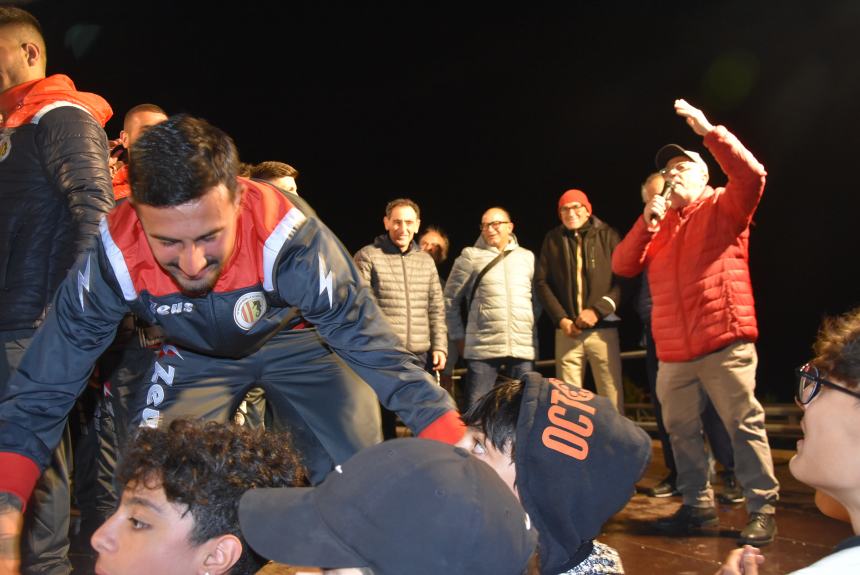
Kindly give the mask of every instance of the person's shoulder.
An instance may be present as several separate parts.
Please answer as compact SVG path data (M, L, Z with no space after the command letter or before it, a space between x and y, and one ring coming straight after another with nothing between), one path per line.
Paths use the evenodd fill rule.
M86 134L103 132L102 127L91 113L84 107L70 103L60 102L46 106L34 115L31 121L35 126L38 134L43 134L51 136L56 135L80 136Z
M464 247L461 253L461 257L463 257L472 260L476 258L492 252L488 249L474 246L468 246Z
M369 257L373 254L382 251L379 247L372 243L366 245L362 247L355 253L355 257Z
M534 257L534 252L531 250L520 245L518 245L512 250L518 254L528 257Z
M618 235L617 230L607 222L594 216L592 216L593 223L592 228L596 234L597 233L607 235Z
M559 224L559 225L553 227L546 232L544 236L544 242L552 240L556 238L560 238L564 229L563 225Z

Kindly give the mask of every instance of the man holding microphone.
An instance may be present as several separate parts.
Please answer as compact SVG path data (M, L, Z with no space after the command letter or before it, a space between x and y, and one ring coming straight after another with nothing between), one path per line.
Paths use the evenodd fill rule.
M701 111L683 100L675 100L675 110L700 137L729 179L725 188L710 188L707 164L699 154L671 143L657 151L656 162L668 184L668 194L655 194L612 256L613 272L631 278L647 267L653 301L652 326L659 362L657 390L678 470L677 486L683 497L683 505L674 515L655 522L661 530L682 533L718 523L703 439L701 417L704 396L710 399L731 436L735 458L735 472L746 497L750 520L739 536L741 542L759 546L771 542L777 530L774 515L779 486L776 479L764 424L764 411L754 395L757 358L754 344L758 334L748 263L749 226L764 189L766 170L724 126L713 126Z

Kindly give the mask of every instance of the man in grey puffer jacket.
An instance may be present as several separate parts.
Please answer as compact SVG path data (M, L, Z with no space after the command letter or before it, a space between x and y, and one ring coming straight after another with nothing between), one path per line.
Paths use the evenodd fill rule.
M513 232L514 225L507 211L499 207L492 207L483 214L481 222L481 235L473 247L466 247L455 261L445 285L446 316L450 338L458 342L458 348L467 362L467 398L469 406L494 387L500 369L510 377L517 379L534 368L535 350L535 316L532 289L535 257L532 252L519 246ZM460 309L464 300L468 308L467 325L463 325Z
M361 276L371 289L377 302L406 349L417 355L428 371L442 371L447 361L447 331L445 321L445 311L441 285L435 263L431 256L420 249L413 239L420 226L420 207L410 199L400 198L388 202L383 222L387 233L377 237L373 243L362 248L354 255L354 260ZM383 409L383 433L386 438L395 437L394 414Z

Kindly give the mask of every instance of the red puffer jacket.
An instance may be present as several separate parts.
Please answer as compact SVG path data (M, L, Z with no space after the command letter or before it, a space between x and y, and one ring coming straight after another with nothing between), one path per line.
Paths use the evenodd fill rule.
M748 263L749 226L764 189L766 170L737 139L721 125L705 136L704 142L729 179L726 188L707 188L701 198L680 210L669 210L656 235L648 231L644 219L640 216L614 252L612 260L613 271L620 276L636 276L647 267L650 288L653 297L652 328L659 359L666 362L688 361L719 349L739 340L756 341L758 334Z

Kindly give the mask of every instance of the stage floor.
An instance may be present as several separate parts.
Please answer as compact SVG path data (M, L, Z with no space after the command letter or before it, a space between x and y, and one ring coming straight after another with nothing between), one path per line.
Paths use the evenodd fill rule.
M720 525L697 536L673 537L657 534L651 526L652 520L672 513L680 504L680 497L653 499L638 493L619 514L607 523L599 540L617 548L622 558L627 575L649 575L665 573L689 575L712 575L728 552L736 547L736 538L746 522L745 504L719 505ZM788 573L807 565L828 554L834 545L843 539L852 535L850 525L824 516L816 508L813 501L813 491L793 478L788 469L788 462L795 451L773 450L773 456L777 478L781 484L780 501L777 507L777 537L772 544L762 547L767 562L760 568L761 575L775 575ZM666 474L659 442L655 441L652 462L640 485L649 486L657 483Z

